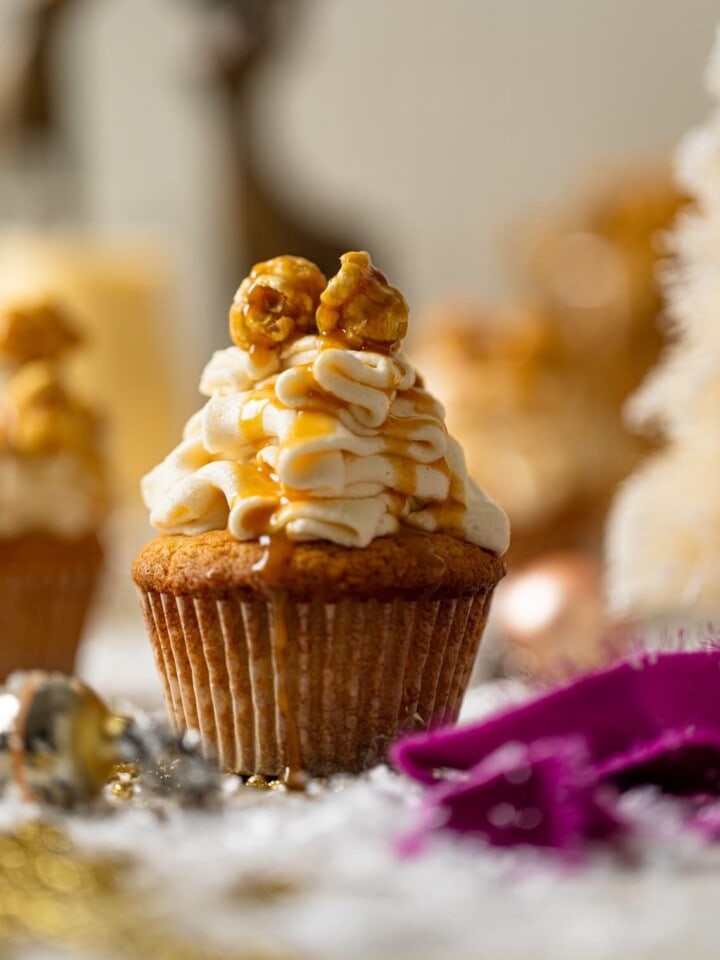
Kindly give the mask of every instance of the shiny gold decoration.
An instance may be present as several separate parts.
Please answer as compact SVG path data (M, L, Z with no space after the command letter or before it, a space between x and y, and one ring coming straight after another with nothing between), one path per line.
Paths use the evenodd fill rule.
M597 560L576 552L550 553L511 573L497 590L494 605L496 621L505 638L504 669L510 675L548 679L564 677L576 672L594 667L609 658L615 644L619 644L619 637L611 637L604 610L601 568Z
M147 894L134 895L129 882L133 865L128 859L81 853L62 830L45 822L31 821L18 826L11 832L0 835L0 956L40 945L51 951L69 952L90 958L101 956L173 960L293 960L288 952L249 946L227 950L181 937L176 926L159 919L149 908Z
M315 314L327 280L317 266L304 258L295 256L282 256L254 265L249 276L241 282L230 311L230 335L235 344L244 349L255 347L269 349L279 345L291 337L311 332L315 329Z
M138 763L121 763L115 765L113 769L105 791L110 800L117 802L126 802L131 800L137 795L139 787L139 780L141 771Z
M59 807L72 808L85 805L99 797L112 774L105 796L111 800L129 800L137 793L164 798L182 805L210 808L216 805L223 788L222 774L203 754L200 736L191 730L177 733L166 724L141 715L129 719L112 712L91 689L76 678L39 672L15 675L5 688L0 688L0 791L13 781L28 800Z
M266 790L270 789L270 783L263 775L255 774L250 776L246 782L246 786L261 790Z
M367 252L346 252L341 258L341 269L328 283L320 298L320 304L317 314L317 323L319 331L324 334L340 333L352 347L389 348L403 339L407 332L409 308L404 297L372 263Z
M133 799L136 794L136 786L132 781L125 779L119 779L111 782L108 786L108 791L110 798L114 801L126 802Z
M118 734L123 727L123 721L112 713L90 688L74 678L67 678L59 674L34 673L29 675L18 692L19 709L8 739L13 766L14 777L28 799L68 807L91 800L99 794L119 759Z

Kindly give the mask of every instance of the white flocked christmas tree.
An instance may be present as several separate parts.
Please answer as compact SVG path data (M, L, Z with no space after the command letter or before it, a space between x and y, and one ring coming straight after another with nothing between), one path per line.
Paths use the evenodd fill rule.
M625 482L610 513L607 540L607 584L611 610L620 617L678 616L697 621L708 618L720 626L720 30L705 80L715 108L705 125L689 134L678 147L676 168L679 183L692 199L692 206L680 216L669 242L670 259L664 276L669 322L669 345L663 358L628 405L628 417L638 429L661 430L666 445Z

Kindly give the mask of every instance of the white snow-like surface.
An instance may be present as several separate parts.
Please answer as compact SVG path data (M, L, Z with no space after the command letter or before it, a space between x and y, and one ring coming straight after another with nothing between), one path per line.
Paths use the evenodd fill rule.
M161 819L149 809L126 805L113 816L91 819L75 816L63 820L73 839L87 850L129 853L137 863L131 878L155 912L181 933L225 946L261 943L321 960L486 958L492 960L663 960L717 958L716 910L720 889L720 848L703 846L691 833L681 830L676 806L643 791L625 797L625 810L643 825L638 839L623 858L600 852L571 867L536 851L499 852L448 836L437 836L422 856L409 862L397 859L392 842L411 820L416 789L383 767L362 778L342 780L304 796L239 788L226 799L222 813L186 812L171 807ZM258 877L290 879L295 889L276 901L262 902L238 894L246 880L257 881ZM7 800L0 808L0 828L25 814L21 807Z

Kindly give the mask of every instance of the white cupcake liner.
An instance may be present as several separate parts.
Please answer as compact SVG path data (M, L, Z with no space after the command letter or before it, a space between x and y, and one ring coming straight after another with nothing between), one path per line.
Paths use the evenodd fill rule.
M279 775L293 761L291 746L295 733L301 756L295 761L313 775L360 771L382 760L390 743L401 734L455 721L468 683L490 603L492 590L456 599L381 602L345 600L335 603L286 601L287 644L283 656L273 622L270 600L181 596L151 591L139 591L171 718L179 728L197 729L225 769L245 774ZM284 696L289 708L281 709Z

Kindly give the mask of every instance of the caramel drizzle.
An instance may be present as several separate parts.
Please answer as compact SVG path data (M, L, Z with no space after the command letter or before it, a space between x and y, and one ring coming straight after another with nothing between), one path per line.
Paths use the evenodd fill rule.
M410 418L390 414L386 419L383 432L384 443L382 454L390 464L393 475L393 487L389 492L401 495L391 498L391 508L401 524L409 502L417 493L420 463L405 454L413 434L424 424L445 429L434 398L416 384L403 393L416 412ZM291 489L265 465L256 461L242 469L239 499L257 496L274 500L274 506L265 505L244 519L250 533L257 537L275 530L274 520L283 507L307 499L307 492ZM331 434L337 421L338 411L350 409L351 405L317 386L308 392L308 408L296 409L292 425L281 443L284 448L302 448L306 441ZM466 512L461 482L451 473L444 456L423 466L446 473L449 485L446 501L426 504L425 511L433 517L438 529L461 535ZM269 380L248 393L248 401L260 406L256 414L240 419L239 428L243 441L258 453L266 443L279 439L268 435L264 425L264 414L268 403L280 410L290 409L277 398L275 387L277 375L273 375ZM320 349L347 349L348 345L344 338L337 331L319 336ZM267 362L272 348L253 346L249 352L260 362ZM311 362L297 366L311 379L313 366ZM307 455L307 468L322 454L311 453ZM302 454L297 457L296 464L302 464ZM366 345L360 349L371 350L373 345Z
M269 601L270 629L274 665L275 695L278 714L278 739L282 746L285 764L283 780L288 789L303 790L307 782L298 725L289 693L288 632L288 595L283 586L294 546L285 536L266 532L273 529L273 519L282 507L302 499L303 493L289 489L265 466L255 463L242 467L241 497L260 496L271 500L243 519L260 541L264 552L252 570L262 575L260 581ZM387 418L386 453L394 475L394 511L400 519L407 502L417 489L419 463L404 455L412 429L425 422L434 425L438 423L435 400L423 390L414 387L410 399L418 413L410 418L392 416ZM348 404L321 390L313 391L313 408L298 410L283 444L302 446L307 439L325 435L333 430L337 409L348 408ZM243 439L249 444L260 445L268 440L263 425L264 401L283 408L275 392L276 377L251 394L251 399L260 403L260 410L251 418L243 418L240 423ZM460 526L466 509L459 501L459 480L452 475L447 460L443 457L428 465L444 473L448 479L450 496L445 504L432 505L439 525L451 519ZM402 535L409 551L420 554L423 565L439 583L444 573L444 563L428 546L425 540L408 532ZM313 364L307 364L306 371L310 374Z
M304 770L303 756L298 727L291 705L288 687L288 640L287 591L280 586L285 572L289 566L294 545L287 538L280 536L261 536L260 541L264 554L252 568L254 572L263 574L262 580L263 588L269 599L270 621L270 632L274 665L275 693L279 721L278 740L283 746L285 766L282 781L289 790L304 790L307 780Z

